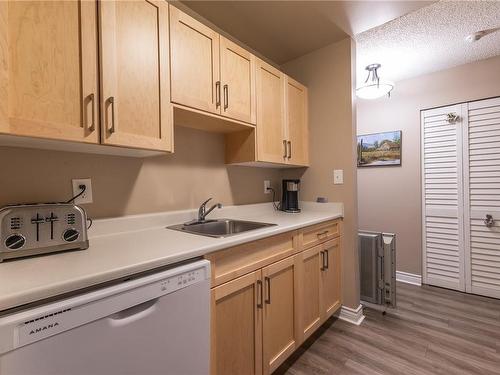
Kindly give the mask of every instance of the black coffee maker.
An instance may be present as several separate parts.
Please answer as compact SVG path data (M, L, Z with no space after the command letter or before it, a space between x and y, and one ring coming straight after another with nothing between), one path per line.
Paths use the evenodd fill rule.
M298 196L300 184L300 179L286 179L282 181L282 198L280 208L282 211L290 213L296 213L300 212L299 204L299 200Z

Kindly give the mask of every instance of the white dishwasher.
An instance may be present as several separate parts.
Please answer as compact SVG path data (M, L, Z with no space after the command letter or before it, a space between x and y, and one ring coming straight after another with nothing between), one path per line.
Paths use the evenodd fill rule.
M126 279L115 284L72 297L0 317L0 375L6 375L199 375L209 374L210 288L210 263L204 259L135 278Z

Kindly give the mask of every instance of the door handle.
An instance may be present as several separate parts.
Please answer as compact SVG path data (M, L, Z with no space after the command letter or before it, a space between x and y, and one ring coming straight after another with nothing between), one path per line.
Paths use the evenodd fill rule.
M323 271L326 269L325 266L325 253L324 251L320 251L321 257L321 266L320 270Z
M325 269L328 270L329 268L329 250L324 250L326 263L325 265Z
M492 215L488 214L487 213L485 220L484 218L484 223L487 228L490 228L494 226L495 225L495 221Z
M109 133L111 134L115 133L115 107L114 102L115 104L114 97L109 97L108 100L109 104L110 102L111 110L111 126L109 129Z
M89 127L88 128L90 132L94 131L95 129L95 97L94 93L91 93L88 97L90 105L91 105L91 122Z
M262 282L261 280L257 280L257 295L258 293L257 300L257 308L263 308L263 289ZM259 296L260 294L260 298Z
M286 159L287 157L287 141L285 140L283 140L284 152L283 158Z
M288 141L288 150L289 150L288 154L288 158L289 160L292 156L292 148L291 141Z
M271 282L269 277L265 277L265 280L267 288L267 297L265 301L266 304L271 304Z
M228 94L229 96L228 90L228 86L226 83L223 87L224 93L224 110L226 110L227 109L229 105L228 100Z
M219 81L217 81L215 85L215 87L216 93L215 91L216 97L216 108L220 107L221 103L221 93L220 88L221 82Z

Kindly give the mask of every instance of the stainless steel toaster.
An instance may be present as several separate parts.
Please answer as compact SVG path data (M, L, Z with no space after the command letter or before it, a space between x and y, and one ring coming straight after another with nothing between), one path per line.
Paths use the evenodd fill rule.
M74 249L87 249L89 245L87 235L87 219L85 211L80 207L73 204L59 203L48 203L44 204L24 204L7 206L0 209L0 262L7 259L36 255Z

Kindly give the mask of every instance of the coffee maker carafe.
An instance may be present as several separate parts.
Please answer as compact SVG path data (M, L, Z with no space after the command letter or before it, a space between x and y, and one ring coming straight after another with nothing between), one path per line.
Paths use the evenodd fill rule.
M282 211L290 213L296 213L300 212L299 203L298 192L299 194L300 180L298 179L286 179L282 181L282 198L280 208Z

